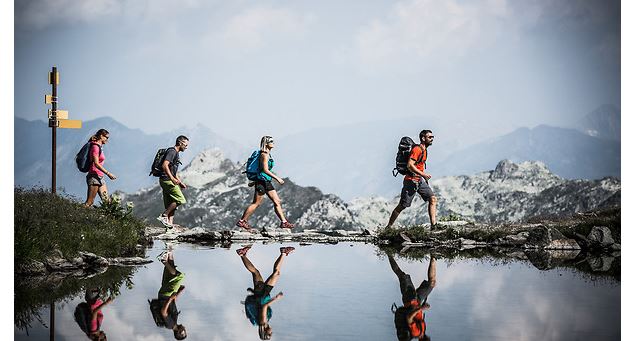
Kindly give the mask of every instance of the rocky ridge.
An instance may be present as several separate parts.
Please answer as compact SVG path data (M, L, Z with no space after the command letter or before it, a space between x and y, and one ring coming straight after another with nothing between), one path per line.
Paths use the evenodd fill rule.
M494 170L467 176L455 176L431 179L430 184L439 199L438 217L457 216L464 220L486 223L519 222L534 216L560 216L620 204L621 183L619 179L610 177L599 180L568 180L551 173L543 162L529 162L515 163L503 159ZM202 151L181 173L182 180L191 186L183 192L189 202L178 210L177 222L184 226L217 229L232 229L253 195L253 189L248 186L240 164L236 164L225 158L219 149ZM322 230L374 230L383 225L399 200L398 196L391 199L379 197L357 198L348 203L331 194L326 194L314 187L299 186L287 178L283 186L276 186L288 219L298 225L297 232L307 229ZM163 210L159 185L126 196L124 200L134 202L136 214L154 223L156 216ZM421 224L428 221L426 207L420 198L415 198L412 207L402 212L397 221L397 225L408 226ZM269 200L265 201L250 220L258 228L273 228L279 224ZM401 184L395 180L395 191L397 195Z

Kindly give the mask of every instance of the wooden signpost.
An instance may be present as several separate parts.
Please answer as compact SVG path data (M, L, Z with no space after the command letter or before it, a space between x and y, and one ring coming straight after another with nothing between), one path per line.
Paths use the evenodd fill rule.
M52 94L45 94L45 104L50 104L52 108L48 110L48 117L49 127L52 128L52 184L51 189L52 193L56 193L56 142L57 128L78 129L82 127L82 120L68 120L68 111L64 110L58 110L57 107L58 100L57 91L57 86L60 82L60 76L57 67L53 66L51 71L48 76L49 83L52 87Z

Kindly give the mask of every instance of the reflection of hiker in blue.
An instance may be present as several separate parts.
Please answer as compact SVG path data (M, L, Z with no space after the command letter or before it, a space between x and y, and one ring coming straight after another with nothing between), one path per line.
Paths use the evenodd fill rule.
M85 302L80 303L76 308L74 314L75 321L90 340L99 341L106 341L107 339L106 334L100 329L103 319L103 312L100 310L114 300L110 297L104 301L100 298L100 290L97 288L86 290L85 298Z
M429 336L425 334L426 330L425 317L424 310L430 309L430 305L427 302L428 297L436 284L436 259L431 255L428 270L428 279L422 281L419 287L415 289L410 275L402 271L391 254L387 254L391 268L397 276L399 280L403 306L398 307L393 303L393 312L395 315L395 324L398 340L410 340L414 338L421 340L430 340Z
M260 273L247 257L247 253L252 246L249 246L236 250L246 268L252 275L254 288L247 288L252 294L248 295L245 300L245 312L248 318L253 325L258 325L258 331L260 339L265 340L271 339L272 333L272 329L269 323L272 313L271 305L283 296L282 291L272 298L270 294L277 281L280 276L280 269L284 258L294 251L294 247L281 247L279 256L275 261L272 274L264 281Z
M164 264L164 268L162 278L162 283L158 293L158 298L148 302L156 325L162 327L173 330L175 339L182 340L186 338L187 334L184 326L177 323L179 312L176 306L176 300L185 288L181 283L184 278L184 274L177 270L175 265L172 251L162 253L159 257L160 261Z

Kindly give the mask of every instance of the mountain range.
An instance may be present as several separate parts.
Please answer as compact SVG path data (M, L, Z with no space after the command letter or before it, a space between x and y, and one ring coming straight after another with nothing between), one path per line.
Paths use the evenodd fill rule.
M218 147L228 151L227 154L230 159L239 160L248 151L240 145L213 132L208 128L200 124L193 127L184 127L160 134L147 134L138 129L131 129L108 117L83 122L83 129L57 129L57 187L62 189L67 193L83 200L86 192L85 175L77 170L74 159L77 152L99 128L104 128L110 132L110 139L103 149L106 160L104 166L118 177L115 181L107 181L110 192L121 191L130 192L150 186L156 182L156 178L148 175L151 163L158 149L173 146L178 135L186 135L190 140L190 147L182 156L182 160L186 165L197 154L207 148ZM30 121L15 117L14 125L14 184L23 187L42 186L48 189L51 185L51 130L44 121Z
M501 131L501 127L495 128L495 122L472 123L460 121L449 122L441 117L426 116L312 129L303 133L277 138L277 145L272 154L276 161L276 171L301 186L313 186L348 201L358 197L382 196L391 197L399 192L402 178L391 177L398 141L403 136L415 137L422 128L432 129L437 139L429 150L428 172L436 179L444 176L473 174L493 168L499 160L507 159L514 162L541 161L555 174L568 179L598 179L608 176L620 177L620 111L613 106L603 105L567 128L553 127L543 125L532 128L519 128L499 137L483 138L488 131ZM154 184L156 179L147 175L150 163L157 149L172 145L176 136L183 134L190 137L190 147L182 156L185 165L202 150L216 147L221 149L229 160L242 164L255 146L248 148L242 144L223 137L200 124L193 127L183 127L163 134L147 134L138 129L131 129L108 117L84 122L83 129L58 129L57 154L57 185L81 199L85 196L84 175L76 170L73 159L76 153L90 135L100 128L107 128L112 135L104 150L107 169L118 176L117 181L108 181L109 190L131 193ZM26 187L37 185L49 187L51 170L50 130L44 121L28 121L15 116L14 163L15 185Z
M464 219L482 222L508 222L521 221L536 215L559 216L592 209L620 204L621 186L619 179L612 177L595 180L569 180L551 173L543 162L523 162L518 164L504 159L496 165L495 169L468 176L452 176L431 180L430 184L439 198L438 216L459 215ZM253 189L248 187L246 178L239 165L224 157L220 150L212 149L197 155L181 174L183 181L191 185L184 192L188 202L176 213L175 222L189 227L198 226L215 229L232 229L253 197ZM385 224L391 211L399 201L398 196L388 199L377 197L356 198L349 203L332 194L326 194L315 187L302 187L289 179L285 179L285 184L277 187L287 218L298 225L298 230L309 229L329 230L334 229L374 229ZM123 196L123 201L133 201L135 214L156 224L155 219L163 210L160 187L156 185L141 191ZM403 211L396 224L401 225L415 225L427 222L427 211L420 198L415 198L412 208ZM257 209L250 221L257 227L275 227L279 222L268 199Z

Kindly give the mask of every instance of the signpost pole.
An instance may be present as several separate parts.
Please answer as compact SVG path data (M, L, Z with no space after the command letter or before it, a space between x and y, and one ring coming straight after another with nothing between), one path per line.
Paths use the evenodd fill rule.
M52 129L52 185L51 190L54 195L56 192L56 133L57 119L56 115L57 107L57 86L58 80L57 67L53 66L50 78L50 81L52 85L52 95L53 99L52 103L52 116L49 120L49 125Z

